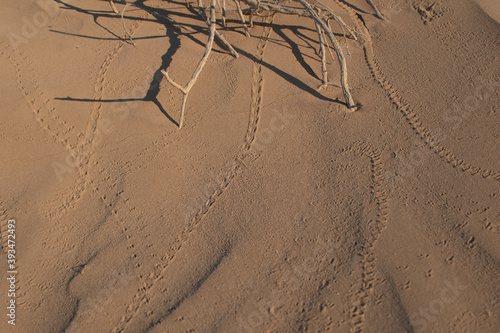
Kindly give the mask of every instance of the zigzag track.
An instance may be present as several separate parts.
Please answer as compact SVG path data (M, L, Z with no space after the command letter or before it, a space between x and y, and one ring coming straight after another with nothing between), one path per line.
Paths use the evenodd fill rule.
M429 146L437 155L451 165L468 174L473 175L480 175L485 178L490 178L496 180L500 180L500 172L492 170L475 167L459 158L458 158L446 148L435 138L432 135L422 122L406 100L400 96L398 92L383 75L377 62L372 47L364 46L365 58L371 71L373 76L386 92L391 101L401 112L409 124L415 131L423 142Z
M74 127L65 124L56 113L51 101L40 88L35 78L34 72L28 57L19 49L13 50L10 44L0 41L0 52L6 59L12 63L16 71L16 76L20 90L26 99L40 127L45 131L57 142L63 146L74 161L82 160L76 165L77 177L76 184L64 198L59 198L54 201L57 206L49 211L49 216L58 215L74 205L86 188L90 172L90 161L95 145L95 134L98 127L102 105L100 101L104 96L105 78L108 70L112 62L126 43L122 39L106 57L98 72L94 86L94 93L92 99L96 101L92 106L92 110L86 128L83 142L77 142L79 136ZM132 36L142 23L142 20L135 20L129 32ZM147 17L149 13L142 13L141 18ZM25 64L21 63L22 58ZM85 153L81 156L84 149Z
M129 306L118 324L112 331L114 333L123 332L131 322L135 318L141 307L146 306L152 289L158 282L164 279L165 272L170 263L175 257L194 230L213 205L218 197L223 193L233 179L240 173L243 168L243 162L252 154L251 149L257 131L262 102L264 80L262 70L262 62L266 45L272 31L271 26L267 23L257 47L257 60L253 65L251 93L252 98L248 128L246 132L244 144L238 153L232 167L228 170L224 179L220 185L195 215L181 233L169 250L154 267L152 273L144 279L142 285L138 290ZM272 17L267 19L269 24L273 18Z
M470 175L480 175L485 178L490 178L496 180L500 180L500 172L495 170L483 169L470 164L457 157L440 143L438 139L434 137L428 129L422 122L416 113L410 105L393 86L383 73L376 59L371 38L368 30L356 12L351 8L338 0L335 1L347 11L359 30L363 32L365 38L360 38L365 55L365 59L373 77L385 91L389 99L401 113L423 142L430 147L433 152L439 157L456 168Z
M373 286L376 278L375 255L375 245L387 223L389 214L388 200L384 176L384 167L381 158L381 154L379 150L364 142L356 142L352 145L342 151L345 152L352 152L369 158L371 163L373 186L373 193L377 207L377 220L368 222L368 227L366 239L361 252L362 276L361 287L355 295L355 299L351 313L352 327L352 332L359 333L363 331L366 308L369 299L373 293Z
M8 61L12 63L15 69L17 82L22 93L27 101L32 112L41 129L47 132L55 141L59 143L69 151L72 152L68 137L71 136L77 138L76 132L73 127L70 127L64 124L56 113L55 108L51 103L50 99L46 97L35 78L34 71L28 57L19 49L13 50L10 44L0 41L0 52Z
M379 237L388 220L388 213L387 194L384 183L384 173L379 151L368 144L357 142L346 151L357 151L371 159L374 184L373 188L377 206L377 219L375 224L370 227L366 244L361 251L362 261L362 280L360 289L356 294L357 299L355 300L351 314L352 324L352 332L358 333L363 332L366 307L369 298L373 292L373 283L376 276L375 265L374 244ZM462 171L471 175L479 174L485 178L491 178L495 180L500 180L500 172L475 167L458 158L443 146L430 132L424 125L410 105L391 84L380 68L376 59L369 31L362 20L355 11L340 0L335 1L346 10L357 27L366 36L361 41L366 61L373 77L385 91L389 99L401 113L423 142L429 146L439 157Z
M106 57L98 72L94 85L94 92L92 97L93 103L91 113L86 128L84 136L84 141L77 144L72 148L71 152L80 150L85 151L79 164L77 181L71 192L63 199L63 203L57 206L56 209L51 211L50 215L57 215L62 213L67 209L73 207L75 202L81 198L81 194L85 191L90 177L90 160L93 154L95 146L98 127L103 102L99 102L104 98L104 93L106 82L106 75L113 61L126 44L124 40L120 40L113 49ZM144 20L134 20L129 32L132 37ZM140 15L141 19L145 18L150 14L146 12Z

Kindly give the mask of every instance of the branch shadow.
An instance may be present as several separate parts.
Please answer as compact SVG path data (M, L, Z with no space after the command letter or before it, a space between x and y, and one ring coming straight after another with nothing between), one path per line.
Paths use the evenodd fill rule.
M287 43L290 47L292 52L296 59L299 63L306 71L310 75L315 78L319 80L319 78L309 64L305 61L303 53L300 50L298 45L289 37L285 34L283 30L284 30L283 26L273 26L273 31ZM297 36L298 27L285 27L285 29L292 31Z

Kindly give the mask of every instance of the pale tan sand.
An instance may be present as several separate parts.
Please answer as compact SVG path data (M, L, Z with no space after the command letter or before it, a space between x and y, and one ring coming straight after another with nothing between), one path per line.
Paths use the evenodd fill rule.
M167 66L175 81L186 83L203 52L207 27L182 4L153 1L144 3L164 7L175 25L159 23L153 16L131 7L126 22L137 47L119 40L124 34L121 21L106 1L61 1L52 16L30 1L3 0L0 13L2 93L0 209L2 240L6 240L8 219L16 218L17 307L15 328L7 323L8 288L6 268L1 268L0 297L3 309L0 332L499 332L500 202L500 27L494 1L478 1L482 7L469 0L376 0L387 21L377 20L364 0L346 1L364 11L363 22L331 1L326 1L345 21L371 37L362 44L349 40L349 73L354 99L364 105L358 112L347 113L340 89L333 87L317 92L321 74L314 25L310 20L276 16L273 29L265 29L260 17L246 39L236 14L231 12L230 31L222 32L241 54L235 60L217 45L189 98L185 126L179 131L176 126L182 95L163 79L155 102L143 100L156 72ZM9 44L9 32L24 38L15 52ZM331 79L339 83L337 63L329 65ZM2 248L1 265L5 266L8 248Z
M473 0L477 2L486 13L498 22L500 23L500 3L499 1L491 0Z

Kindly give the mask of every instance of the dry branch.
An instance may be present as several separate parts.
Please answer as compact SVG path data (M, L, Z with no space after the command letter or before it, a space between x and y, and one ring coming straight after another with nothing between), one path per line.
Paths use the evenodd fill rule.
M135 46L135 44L133 40L131 35L129 33L126 27L125 21L124 18L124 14L127 9L130 5L129 1L128 3L127 1L126 4L123 9L121 13L121 17L123 28L133 46Z
M384 18L380 11L378 9L372 1L373 0L366 0L367 2L372 8L375 12L377 17L383 20L384 20Z
M119 12L114 4L113 0L109 0L109 1L111 7L114 12L114 13L118 14Z
M222 18L223 26L226 27L226 0L222 0Z
M236 11L241 21L246 36L250 36L245 15L249 15L249 26L253 26L253 16L273 15L277 13L311 18L314 22L320 47L321 65L321 84L318 89L322 89L330 85L341 87L348 109L357 110L350 92L348 82L347 63L343 51L330 26L330 20L334 20L342 31L346 45L348 55L349 53L347 37L357 40L358 35L363 36L363 34L347 24L330 8L322 3L321 0L317 0L312 4L305 0L233 0L236 6ZM183 93L183 97L179 125L181 129L183 125L188 95L198 78L206 63L213 46L214 39L218 40L234 57L239 58L238 54L232 46L216 29L216 5L220 8L222 16L222 26L226 26L226 0L211 0L210 8L210 18L208 18L202 0L197 0L198 12L201 18L209 28L209 39L205 46L205 52L188 83L183 87L170 78L168 72L162 69L162 72L170 84ZM333 60L337 59L340 67L340 85L328 82L327 51ZM135 45L125 26L124 14L128 6L132 4L151 13L155 16L164 18L172 23L172 20L158 12L153 11L142 5L140 1L129 2L125 0L126 4L121 13L124 28L131 42ZM377 17L384 19L372 0L366 0L373 9ZM114 13L118 12L112 0L109 1ZM242 9L240 1L244 2L249 8ZM191 3L186 0L186 6L191 7ZM332 48L337 55L333 55ZM328 39L332 46L328 44Z
M250 36L248 29L246 25L244 16L242 12L239 0L233 0L236 5L238 13L239 16L242 22L243 27L245 32L245 34L247 37L251 37Z
M296 0L303 5L310 14L314 20L319 25L329 38L337 55L339 61L341 73L341 84L344 96L346 100L347 105L349 109L353 109L357 106L355 105L351 95L349 89L347 77L347 64L340 45L336 39L332 32L328 27L319 17L317 13L313 10L311 6L307 1L303 0Z
M233 48L231 44L227 42L225 38L216 30L215 31L215 38L217 38L224 46L235 58L239 58L239 56L235 49ZM202 0L198 0L198 10L199 14L204 21L206 22L207 26L210 26L210 22L206 15L205 10L201 1Z
M210 29L208 42L206 44L204 55L198 64L189 82L183 87L178 84L170 78L167 71L163 70L162 71L168 81L176 88L180 90L184 94L181 108L181 112L179 124L179 129L181 129L183 125L184 121L184 117L187 100L190 91L196 82L200 73L205 65L209 55L212 49L216 28L215 6L216 0L211 0L210 11ZM201 0L197 0L200 7L201 5Z
M318 89L318 90L323 89L327 87L328 79L327 64L326 57L326 53L325 42L323 34L321 27L318 23L315 22L315 26L318 34L318 37L320 45L320 51L322 70L322 83Z

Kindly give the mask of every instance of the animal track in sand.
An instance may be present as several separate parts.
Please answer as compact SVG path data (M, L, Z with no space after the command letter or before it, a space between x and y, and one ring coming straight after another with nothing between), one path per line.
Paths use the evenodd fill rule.
M370 158L373 184L372 186L373 194L377 207L377 220L368 222L368 234L363 245L362 244L361 257L362 275L360 288L356 294L353 306L351 310L352 328L352 332L358 333L363 332L365 326L364 322L366 310L366 306L373 293L374 285L376 277L375 254L375 245L387 223L389 214L388 200L384 176L384 167L381 158L381 152L366 142L355 142L354 144L343 150L343 152L352 152Z
M238 153L232 166L227 172L222 182L184 229L166 254L161 257L159 262L155 265L151 274L144 278L141 285L128 308L117 325L112 331L114 333L123 332L136 316L141 307L147 306L153 286L163 280L166 269L192 233L213 205L218 197L225 191L231 182L243 169L244 162L252 153L250 150L255 139L258 126L262 102L264 80L262 70L262 62L266 45L272 30L271 26L266 23L263 34L258 44L256 57L257 61L253 63L252 68L251 101L249 121L244 144ZM153 314L153 310L149 311L143 310L149 314ZM272 17L267 19L269 24L272 21ZM167 315L175 309L169 309Z
M369 32L364 23L357 14L351 8L336 0L347 11L359 30L362 31L365 37L360 39L364 52L367 64L373 77L380 85L386 93L386 95L391 102L402 114L409 124L424 143L429 146L434 153L440 158L451 164L454 167L470 175L480 175L487 179L500 180L500 172L495 170L483 169L472 165L455 156L455 155L442 145L438 139L434 137L420 119L417 114L403 96L394 87L383 73L377 62Z
M89 146L89 149L82 149L86 151L79 164L77 181L71 192L65 197L62 204L57 203L55 208L51 208L51 215L57 215L64 214L68 208L74 207L75 202L79 200L86 189L89 182L90 173L91 159L94 151L99 121L101 113L102 103L99 101L103 99L106 80L106 75L112 62L126 44L125 40L120 40L113 49L106 57L98 72L94 85L94 93L92 97L93 102L91 112L84 135L84 142L79 142L78 146L72 147L78 151L81 148ZM150 13L144 12L139 18L132 23L129 34L132 36L144 21L142 19L146 18Z
M26 99L33 114L41 129L48 133L55 141L59 143L69 151L72 146L76 143L70 143L69 137L77 137L74 127L66 125L55 112L55 107L51 104L51 100L45 96L44 92L40 89L39 85L35 77L33 68L29 59L22 51L18 49L14 50L10 44L0 41L0 52L8 61L12 63L15 69L17 82L20 90L22 94Z
M122 39L106 57L98 72L94 85L94 89L92 110L87 124L84 136L85 142L78 142L79 135L73 126L68 125L60 119L51 101L40 88L34 74L34 70L28 57L19 49L13 50L10 44L0 41L1 46L0 53L15 67L18 84L21 91L25 97L40 127L45 131L57 142L63 146L74 161L81 161L74 166L77 173L76 185L67 193L60 193L58 198L50 202L49 215L54 216L64 214L68 208L74 207L75 202L80 199L87 186L90 175L90 162L95 146L95 134L98 127L102 105L100 101L104 96L105 80L107 72L113 60L119 53L126 43ZM130 30L132 36L144 20L135 20ZM90 147L83 156L79 156L80 149L86 146ZM148 14L147 12L142 14L140 18L145 18Z

